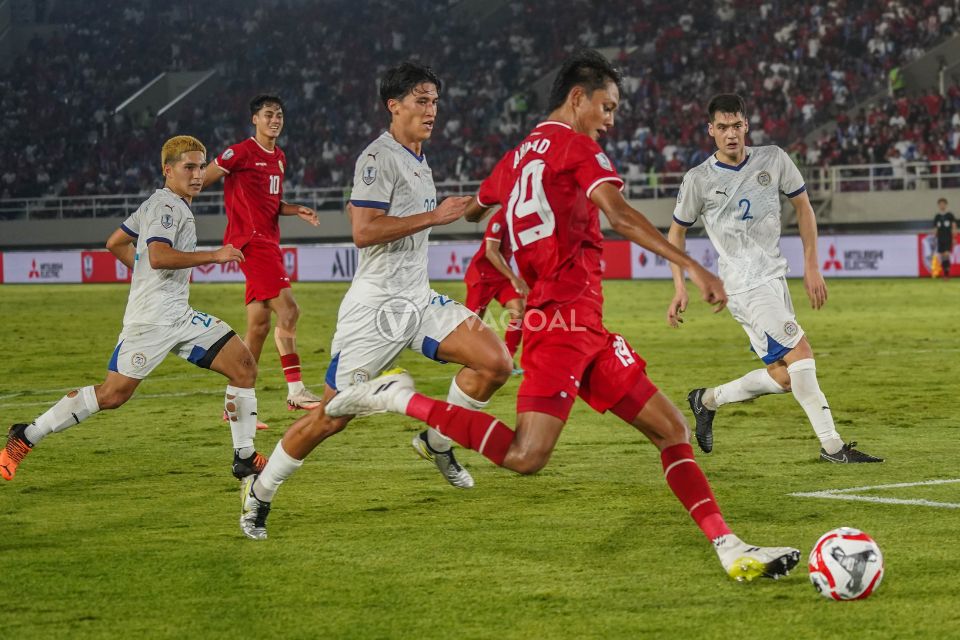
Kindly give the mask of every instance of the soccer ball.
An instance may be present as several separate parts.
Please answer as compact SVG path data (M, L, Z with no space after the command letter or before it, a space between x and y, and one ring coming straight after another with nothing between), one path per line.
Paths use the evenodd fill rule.
M816 543L809 556L809 571L810 579L817 591L824 597L835 600L853 600L866 598L879 587L884 573L883 556L877 544L868 534L853 528L843 527L826 532Z

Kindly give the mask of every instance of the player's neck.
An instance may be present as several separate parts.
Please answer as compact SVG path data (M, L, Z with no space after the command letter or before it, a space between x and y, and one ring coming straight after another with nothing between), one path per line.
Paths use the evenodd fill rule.
M274 151L276 144L276 138L263 135L258 132L255 134L254 138L259 145L268 151Z
M176 187L169 183L165 183L165 188L186 201L188 205L192 203L192 195L188 193L184 193L178 190Z
M714 155L714 156L718 161L728 165L738 166L745 160L747 151L744 145L736 156L731 156L718 150Z
M391 126L389 132L394 139L417 156L422 156L422 141L414 139L412 136L406 135L398 127Z

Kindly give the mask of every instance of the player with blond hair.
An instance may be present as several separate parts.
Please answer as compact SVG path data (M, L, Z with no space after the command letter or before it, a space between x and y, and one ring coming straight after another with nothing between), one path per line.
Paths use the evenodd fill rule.
M129 400L139 384L172 352L197 366L215 371L228 378L224 404L232 428L234 452L232 472L239 479L260 471L267 462L254 448L257 407L254 385L258 368L252 354L227 323L211 315L193 309L188 303L191 267L244 261L243 253L229 244L212 251L197 251L196 227L190 203L202 188L207 151L200 141L190 136L176 136L166 141L160 155L165 184L132 213L109 238L105 246L133 272L122 330L108 365L108 371L103 383L73 390L29 424L15 424L10 428L5 448L0 453L0 476L11 481L24 458L47 436L67 430L100 411L119 407Z

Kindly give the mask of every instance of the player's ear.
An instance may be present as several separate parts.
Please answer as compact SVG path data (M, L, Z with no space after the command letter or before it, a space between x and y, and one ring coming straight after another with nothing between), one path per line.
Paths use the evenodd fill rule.
M577 107L581 106L581 104L586 94L582 86L574 85L569 92L568 97L572 106Z

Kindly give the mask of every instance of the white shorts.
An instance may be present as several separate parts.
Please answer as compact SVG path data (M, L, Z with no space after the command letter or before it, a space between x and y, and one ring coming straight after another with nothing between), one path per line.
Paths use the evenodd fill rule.
M792 302L785 277L770 280L755 288L739 293L729 295L728 308L736 320L740 323L750 340L752 350L767 364L771 364L781 359L798 344L805 333L797 322Z
M108 365L108 369L131 378L144 379L172 352L184 359L203 368L209 368L216 356L235 333L227 323L209 314L194 311L177 324L168 326L141 324L134 324L124 327L118 339L118 343Z
M430 302L424 307L418 307L409 300L394 298L377 309L345 300L339 311L337 325L331 347L332 360L327 371L325 381L331 388L338 389L374 378L389 368L404 349L410 349L436 361L444 363L436 356L440 343L462 323L472 317L479 323L480 319L460 303L431 290Z

